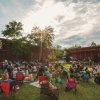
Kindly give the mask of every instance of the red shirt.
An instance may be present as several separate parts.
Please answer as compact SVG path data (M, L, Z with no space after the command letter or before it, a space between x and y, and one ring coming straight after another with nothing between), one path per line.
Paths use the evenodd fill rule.
M43 81L44 79L45 81L46 76L43 75L39 77L39 82Z

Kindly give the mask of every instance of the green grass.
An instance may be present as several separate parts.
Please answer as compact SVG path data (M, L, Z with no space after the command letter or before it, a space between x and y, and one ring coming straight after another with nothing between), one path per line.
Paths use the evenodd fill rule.
M93 81L93 80L88 81L90 82L80 82L80 83L77 87L78 92L77 92L76 96L75 94L74 96L72 91L64 92L65 86L65 84L56 84L57 87L59 87L59 100L100 100L100 86L95 84ZM23 84L21 88L19 89L21 90L17 90L15 95L16 97L16 99L14 100L39 100L40 96L40 89L37 88L32 86L27 83L25 84ZM63 66L68 69L69 69L69 68L71 65L72 64L67 64Z
M59 100L100 100L100 86L97 85L91 81L87 82L89 83L82 82L78 85L77 89L78 91L76 95L73 94L72 91L64 92L65 86L65 84L62 84L58 85L59 89L60 89L59 94ZM23 86L18 90L17 90L15 95L16 99L14 100L39 100L40 95L39 91L41 90L37 88L32 86L27 83L28 84L23 84Z
M78 92L77 92L76 96L75 94L74 96L72 91L64 92L65 86L65 84L56 84L58 88L59 86L59 100L100 100L100 86L95 84L92 79L91 81L90 79L90 81L86 83L87 82L80 82L80 83L77 87ZM21 87L20 89L15 92L15 100L39 100L40 98L40 89L32 86L30 85L28 84L30 83L24 83ZM69 68L70 64L68 64L63 67L68 68ZM34 75L35 77L35 74Z
M39 89L30 85L27 83L28 84L23 84L20 89L16 91L15 96L16 99L14 100L39 100Z

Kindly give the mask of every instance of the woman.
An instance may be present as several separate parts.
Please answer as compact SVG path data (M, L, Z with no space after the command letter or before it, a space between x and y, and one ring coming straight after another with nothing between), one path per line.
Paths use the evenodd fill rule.
M49 82L51 81L48 81L51 79L48 77L46 77L45 80L44 80L40 82L41 88L42 90L40 91L44 94L48 94L49 92L50 98L49 96L49 100L58 100L58 97L56 91L57 93L56 89L57 90L53 84ZM48 93L47 91L48 89ZM46 90L46 91L45 92L45 90Z
M76 88L77 84L77 83L74 77L72 76L74 75L70 75L70 77L68 79L66 84L67 88L71 89L72 88Z
M98 73L94 80L96 84L100 85L100 73Z
M39 85L45 84L49 84L49 88L48 86L49 90L53 91L55 88L55 87L52 83L48 82L50 81L50 78L49 77L45 77L45 79L39 83L41 84Z
M32 81L33 80L33 76L31 72L30 72L28 76L24 78L26 79L23 80L28 81Z

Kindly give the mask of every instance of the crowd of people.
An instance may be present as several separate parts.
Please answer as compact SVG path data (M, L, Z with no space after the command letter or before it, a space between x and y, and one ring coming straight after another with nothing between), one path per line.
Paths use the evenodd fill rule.
M39 83L40 85L45 83L49 83L49 89L53 92L57 87L53 85L54 82L60 84L64 84L66 85L65 90L68 90L74 88L76 89L77 85L80 84L80 81L88 82L90 78L93 79L96 84L100 85L100 64L92 65L89 67L84 66L84 64L80 64L78 61L78 63L74 63L70 64L70 68L69 69L64 67L64 64L57 63L51 64L53 63L45 63L43 64L36 61L32 62L24 62L26 61L20 62L13 62L6 60L0 64L0 81L3 80L16 80L17 73L22 73L23 75L23 81L31 82L34 81L39 81Z

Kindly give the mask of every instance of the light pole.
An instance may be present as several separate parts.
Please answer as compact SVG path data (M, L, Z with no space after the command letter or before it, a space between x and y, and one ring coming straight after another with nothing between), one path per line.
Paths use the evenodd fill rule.
M42 53L42 32L39 34L41 34L40 41L40 50L39 59L39 63L41 61Z

